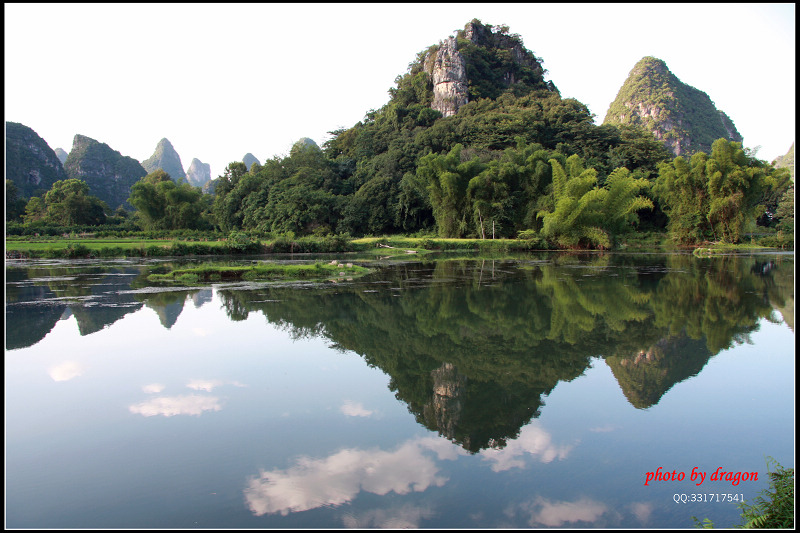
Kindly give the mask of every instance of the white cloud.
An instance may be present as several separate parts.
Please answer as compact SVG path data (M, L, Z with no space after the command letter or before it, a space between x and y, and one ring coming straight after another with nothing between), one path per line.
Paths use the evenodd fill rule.
M394 451L349 449L344 449L320 460L301 456L295 465L285 470L262 471L248 481L244 494L250 510L257 516L274 513L287 514L331 505L335 506L350 502L361 491L382 495L392 492L399 494L424 491L430 486L441 486L448 480L439 474L435 461L423 452L427 450L435 452L439 458L454 458L459 454L445 451L446 447L455 448L454 444L435 438L424 438L406 442ZM444 442L444 447L436 440Z
M225 385L231 385L239 387L243 387L247 386L236 381L229 381L213 379L209 380L205 379L194 379L189 381L186 386L191 389L196 390L200 390L208 392L212 391L215 388Z
M559 527L567 523L588 522L594 522L608 510L604 504L584 497L574 502L560 501L552 501L539 497L532 503L532 508L539 508L532 513L529 523L530 527Z
M574 446L570 445L557 445L552 442L552 438L549 433L539 426L538 422L534 421L521 429L518 439L508 442L507 446L501 449L488 449L481 452L481 456L485 460L493 463L491 467L493 471L504 471L513 468L521 468L525 466L525 457L533 456L543 463L549 463L555 459L564 460Z
M68 361L50 368L48 371L49 376L56 382L67 381L79 376L83 374L84 370L83 366L76 362L72 361Z
M152 383L154 384L149 384L142 387L143 392L150 394L155 393L159 393L163 391L165 387L165 385L157 383Z
M184 395L186 396L159 397L137 404L131 405L129 408L130 412L142 415L146 417L161 415L167 417L179 415L187 415L198 416L207 411L217 411L221 410L220 400L216 397L196 395Z
M631 510L634 515L643 525L648 522L653 510L653 503L635 502L630 505Z
M361 417L368 417L372 415L373 411L365 409L361 403L358 403L348 400L340 407L340 411L346 416Z

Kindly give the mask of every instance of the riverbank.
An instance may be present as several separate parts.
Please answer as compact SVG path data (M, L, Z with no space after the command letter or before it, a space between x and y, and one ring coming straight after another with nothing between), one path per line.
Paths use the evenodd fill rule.
M98 258L251 255L278 253L328 253L361 252L383 257L392 256L422 254L434 251L467 251L489 254L556 250L541 239L453 239L433 237L408 237L402 236L351 238L344 236L310 236L297 238L285 236L269 239L252 238L244 234L236 234L228 238L150 238L138 237L122 238L79 236L6 236L5 247L6 259ZM634 251L662 251L676 249L663 234L635 234L628 235L615 250ZM754 242L740 245L708 244L691 248L705 254L762 249L793 249L793 242L776 245L771 242Z

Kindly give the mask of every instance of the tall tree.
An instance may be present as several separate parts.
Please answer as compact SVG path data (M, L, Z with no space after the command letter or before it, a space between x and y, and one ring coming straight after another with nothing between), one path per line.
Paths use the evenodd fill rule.
M129 201L136 209L142 225L145 229L202 229L209 226L206 215L210 208L209 202L199 188L192 186L183 180L179 183L174 183L169 174L159 169L142 178L132 186Z
M6 205L6 221L11 222L20 221L25 212L25 208L26 204L25 199L21 198L19 190L12 180L6 179L6 193L5 197Z
M427 186L428 193L439 235L446 238L462 238L469 232L471 210L467 200L467 190L471 179L475 177L486 168L486 164L481 163L478 157L462 162L461 157L463 146L458 144L446 155L429 154L421 159L417 171L418 176Z
M711 239L734 243L739 242L744 232L755 225L756 220L765 210L763 202L770 191L784 183L784 170L779 171L747 154L740 143L721 138L713 143L710 156L702 152L693 155L689 164L680 155L670 163L661 164L659 174L653 189L669 219L667 228L678 242L693 243Z
M41 198L37 197L31 198L26 207L25 222L32 222L40 220L53 224L62 226L83 225L97 225L105 222L108 206L97 197L89 195L89 186L84 181L77 179L69 179L56 181L48 192Z

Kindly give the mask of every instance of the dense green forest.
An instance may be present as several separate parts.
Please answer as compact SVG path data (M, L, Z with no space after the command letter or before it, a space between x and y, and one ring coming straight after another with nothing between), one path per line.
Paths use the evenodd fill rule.
M49 193L26 200L8 179L6 185L7 233L43 225L110 224L125 230L188 229L246 233L255 237L282 235L434 235L450 237L538 239L545 246L567 248L611 248L621 235L633 230L669 233L676 243L687 244L715 241L735 243L756 230L756 225L793 234L793 188L788 171L759 160L739 143L719 139L710 152L674 158L652 134L639 126L597 124L586 106L575 99L561 97L554 83L545 81L540 59L523 47L522 40L505 26L495 27L473 20L455 38L466 64L468 102L447 118L431 107L435 92L429 66L442 43L419 52L405 74L398 76L387 103L350 128L333 131L323 147L299 141L285 157L274 157L262 165L233 162L213 183L211 196L157 169L132 186L129 200L133 213L121 208L112 213L72 180L56 183Z

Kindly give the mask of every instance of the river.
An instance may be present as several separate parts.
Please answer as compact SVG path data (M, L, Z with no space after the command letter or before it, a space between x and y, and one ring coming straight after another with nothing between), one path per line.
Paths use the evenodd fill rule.
M12 528L684 528L693 526L693 516L723 527L739 524L737 503L768 487L767 458L794 467L794 254L774 253L697 258L689 254L530 254L500 259L440 256L384 260L366 277L313 283L223 283L182 287L152 284L146 275L171 268L178 260L6 261L6 526ZM280 260L311 261L313 257L285 256Z

